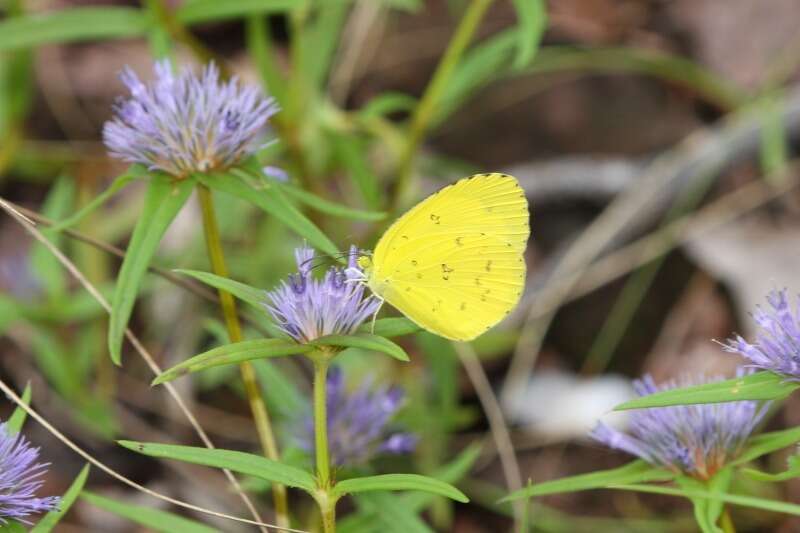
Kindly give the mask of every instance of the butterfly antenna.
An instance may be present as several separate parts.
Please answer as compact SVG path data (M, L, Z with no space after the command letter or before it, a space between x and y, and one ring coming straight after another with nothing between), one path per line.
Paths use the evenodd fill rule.
M332 259L338 262L338 260L349 256L351 254L348 252L341 252L334 254L327 254L320 256L315 256L303 261L300 265L301 268L309 264L311 265L309 270L314 270L319 267L326 265L328 260Z

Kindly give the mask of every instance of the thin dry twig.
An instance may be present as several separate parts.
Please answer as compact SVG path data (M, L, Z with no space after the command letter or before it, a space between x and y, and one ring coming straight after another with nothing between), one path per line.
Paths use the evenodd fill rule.
M15 220L22 225L24 229L47 248L82 286L99 302L107 312L111 312L110 304L97 289L64 254L43 235L27 217L18 211L4 199L0 198L0 207ZM214 449L213 443L172 384L166 383L165 387L170 395L184 414L201 440L207 448ZM162 370L139 340L130 329L125 329L125 335L155 375L160 375ZM235 476L228 469L223 469L224 474L255 519L254 523L263 524L261 517L250 499L243 490Z
M154 265L148 265L148 271L163 278L177 286L189 291L199 297L215 304L219 303L217 292L209 289L203 285L191 279L181 276L161 267ZM59 231L69 237L82 242L120 258L124 258L125 251L115 246L75 230L69 229L64 229ZM31 221L47 226L53 226L58 223L36 212L6 200L8 205ZM239 318L264 335L270 335L263 327L245 314L239 312Z
M778 187L771 186L762 181L754 181L742 186L710 203L693 214L685 215L637 240L598 260L587 269L580 280L562 303L568 303L586 295L681 245L698 238L704 234L756 209L798 187L800 181L795 177L790 177ZM541 316L555 309L551 307L539 306L532 316Z
M488 421L490 429L500 461L507 487L511 491L522 489L522 480L512 441L498 400L492 389L490 382L472 346L466 343L456 342L452 343L477 395ZM524 499L513 502L514 520L518 528L522 528L525 505Z
M717 126L697 131L687 137L675 148L656 158L635 185L618 196L576 240L559 261L554 271L559 276L548 282L536 297L524 320L522 331L503 385L503 398L510 396L519 385L526 382L535 364L542 342L557 309L563 304L592 262L605 252L626 241L638 231L657 220L679 194L687 187L696 186L698 182L716 176L723 167L751 156L759 146L763 121L748 107L726 119ZM800 91L788 96L781 107L787 135L796 136L800 130ZM539 309L549 309L544 314Z
M19 407L40 424L49 432L77 454L99 469L121 482L148 495L174 505L205 514L238 522L264 527L268 527L294 533L306 533L302 530L287 528L281 528L275 525L253 520L246 519L207 509L169 497L139 484L120 474L88 453L53 426L36 411L22 401L20 397L5 382L0 379L0 390Z

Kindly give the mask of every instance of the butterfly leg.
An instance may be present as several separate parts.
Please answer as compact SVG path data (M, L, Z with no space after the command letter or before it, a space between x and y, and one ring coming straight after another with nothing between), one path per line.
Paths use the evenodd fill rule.
M385 299L381 297L377 296L375 296L380 302L379 306L378 306L373 314L371 322L371 333L374 334L374 329L377 317L378 314L382 307L385 302Z

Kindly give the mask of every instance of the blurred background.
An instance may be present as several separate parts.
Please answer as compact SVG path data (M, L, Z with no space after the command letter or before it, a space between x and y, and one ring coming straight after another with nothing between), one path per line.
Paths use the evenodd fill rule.
M273 127L279 142L259 154L309 191L347 206L391 213L383 222L344 221L311 211L307 214L344 250L351 242L369 249L405 195L413 201L458 178L477 172L500 171L516 175L527 192L532 214L528 284L521 306L502 324L472 344L490 384L488 394L449 343L423 333L399 339L413 358L409 365L350 350L340 358L351 384L367 377L404 386L409 399L397 422L421 437L413 456L375 461L377 471L435 472L471 443L482 442L481 455L457 484L473 499L469 505L432 501L421 516L434 530L468 532L508 530L512 507L494 504L511 486L621 465L629 459L586 440L586 432L616 404L631 396L630 379L649 372L659 381L694 374L730 375L739 361L712 341L748 331L748 315L771 288L799 289L800 209L793 147L800 132L800 94L795 87L800 67L800 4L790 0L559 0L546 4L490 0L470 44L437 100L412 164L403 171L404 142L412 111L426 91L459 22L472 3L464 0L366 0L311 2L165 2L2 0L0 27L0 196L51 220L65 220L102 191L126 168L108 157L99 135L117 97L128 94L117 75L125 65L151 80L154 49L168 42L179 63L199 65L212 58L241 79L264 86L282 105ZM162 463L119 449L114 438L196 444L196 438L167 395L148 386L153 376L129 346L120 369L109 361L106 344L107 314L41 245L36 245L10 217L0 217L0 376L20 390L31 383L34 407L75 441L115 469L150 488L210 507L239 511L240 504L217 472L172 462ZM691 507L681 500L613 491L599 491L547 497L530 505L534 531L695 531ZM130 326L162 366L167 367L225 341L217 308L161 276L148 276ZM220 195L218 207L231 277L268 289L294 269L292 250L301 242L292 232L254 208ZM69 230L48 236L107 297L111 294L120 259L142 204L143 184L132 183ZM258 442L234 369L222 369L175 382L204 426L220 447L255 450ZM291 359L257 367L284 443L309 402L309 368ZM208 270L198 208L190 202L167 233L154 263L160 267ZM32 421L25 430L52 466L44 493L61 494L83 462ZM136 531L142 528L81 501L58 531ZM740 531L798 531L800 521L739 507L732 511ZM89 480L92 490L129 503L164 506L95 472ZM768 497L797 501L800 483L740 488ZM768 423L772 430L800 423L796 395ZM505 449L497 420L508 430L515 455ZM247 527L219 521L225 531L246 531ZM778 453L765 468L780 469L784 459ZM292 504L307 510L312 505L295 494ZM75 17L46 18L76 8ZM4 401L0 411L5 419L13 405Z

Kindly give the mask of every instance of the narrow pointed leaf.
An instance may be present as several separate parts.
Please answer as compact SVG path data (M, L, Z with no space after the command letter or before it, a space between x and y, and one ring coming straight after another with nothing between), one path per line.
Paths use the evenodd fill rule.
M147 456L171 459L218 468L226 468L233 471L289 486L302 489L310 493L315 492L315 482L313 476L304 470L267 459L261 456L237 451L196 447L127 441L118 441L119 445Z
M800 441L800 426L791 428L760 434L750 438L747 442L747 448L730 464L739 465L752 461L762 456L787 447L792 445Z
M144 275L152 257L155 253L163 235L190 195L194 184L191 180L187 179L175 182L169 178L162 175L153 175L149 185L140 217L135 228L119 273L113 298L108 340L111 359L117 364L121 364L121 348L124 334Z
M277 326L272 322L268 313L266 313L265 303L267 300L265 291L234 280L206 272L180 269L173 270L178 273L190 276L216 289L225 291L251 306L266 319L262 324L273 337L280 338L288 338L288 336Z
M174 380L181 376L214 367L239 363L252 360L306 353L315 350L314 346L302 344L281 339L255 339L221 346L195 356L167 370L155 378L151 384L155 385Z
M32 47L50 43L61 43L108 38L134 37L144 35L148 27L148 21L142 10L126 7L112 7L78 7L16 17L10 17L0 21L0 51Z
M18 406L6 422L6 429L12 433L18 433L21 429L27 417L27 412L22 407ZM21 396L22 402L26 405L30 404L32 392L30 384L28 382Z
M231 174L215 174L213 175L198 175L198 179L209 188L232 195L253 204L280 221L292 230L309 241L309 243L322 252L334 256L340 252L328 237L292 204L274 184L265 184L262 188L256 189L247 184L241 177Z
M394 358L405 362L409 361L409 357L401 347L389 340L372 334L364 333L360 333L353 335L328 335L316 339L310 343L317 346L334 346L352 348L358 348L377 351L387 354Z
M251 305L261 311L265 311L264 304L266 301L266 291L248 285L243 283L208 272L182 269L175 269L174 272L192 277L204 283L217 289L226 291L242 301Z
M787 469L785 471L775 474L771 474L754 469L748 468L742 469L743 472L757 480L769 482L781 482L800 477L800 456L795 455L790 457L789 456Z
M332 216L355 220L376 221L386 218L386 213L377 211L367 211L351 208L319 197L293 185L276 183L276 185L286 196L294 199L318 211Z
M329 137L331 145L338 160L348 171L350 180L360 193L367 207L376 208L381 205L381 195L378 177L374 173L367 162L365 153L361 147L358 139L347 137L337 132L333 132Z
M216 22L222 20L240 17L247 15L288 12L297 6L297 0L227 0L223 1L215 0L194 0L182 4L176 11L175 15L179 22L186 24L192 24L212 21Z
M463 503L470 501L461 491L449 484L439 480L425 476L413 474L385 474L381 475L349 479L339 482L334 486L333 493L334 497L340 497L346 494L370 491L382 491L415 490L426 492L448 497Z
M151 507L136 505L111 499L89 491L84 491L81 497L87 503L116 515L127 519L148 529L162 533L172 533L176 532L187 533L215 533L219 530L187 518L165 511Z
M382 492L365 492L357 495L356 500L358 507L366 512L372 521L367 524L374 526L374 530L389 533L435 533L415 511L404 505L403 501L394 494ZM369 531L369 526L365 524L359 532ZM341 528L345 533L347 529Z
M658 481L666 481L674 478L674 474L662 469L654 468L640 459L618 468L605 470L534 484L512 493L499 501L506 502L530 497L561 493L573 492L591 489L606 488L612 485Z
M140 174L136 173L130 169L114 179L108 187L75 213L57 223L52 227L52 231L57 232L62 231L74 225L101 206L106 202L120 190L125 187L128 183L137 178Z
M800 383L789 381L784 377L774 373L765 371L723 381L676 389L672 389L637 398L616 406L614 410L621 410L678 405L713 403L747 400L775 400L784 398L800 387Z
M517 53L513 63L513 67L518 70L527 66L533 58L539 46L541 38L545 29L547 21L546 7L543 0L513 0L513 4L517 13L519 31L517 33L518 40L517 45Z
M616 490L627 490L648 493L690 498L703 498L715 500L734 505L749 507L792 515L800 516L800 505L786 502L735 494L724 494L705 491L641 484L622 484L607 487Z
M64 515L68 512L83 489L90 470L89 464L86 464L79 473L71 485L61 498L56 510L50 511L42 517L30 531L30 533L49 533L58 523Z
M419 326L407 318L403 317L394 317L375 320L374 329L371 322L363 324L358 331L360 333L367 333L382 337L393 337L406 335L417 332L421 330Z
M32 247L30 254L30 263L36 277L42 285L42 290L51 300L65 295L67 288L67 273L54 255L43 244L36 242ZM42 214L51 219L58 219L73 209L76 192L75 182L67 176L62 176L57 179L46 197L42 210ZM57 247L60 247L63 237L52 229L43 229L43 235Z

